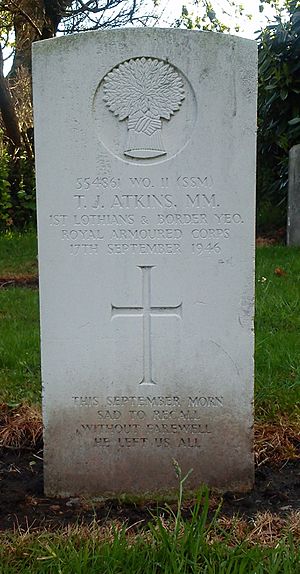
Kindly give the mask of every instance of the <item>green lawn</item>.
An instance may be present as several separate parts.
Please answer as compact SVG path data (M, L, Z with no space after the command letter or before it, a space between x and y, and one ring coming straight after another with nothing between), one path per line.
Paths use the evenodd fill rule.
M276 419L279 413L286 413L293 417L300 405L300 249L281 246L257 248L256 299L256 418ZM0 401L15 403L26 401L32 403L40 401L41 388L39 358L38 293L35 289L21 288L0 289ZM0 248L1 258L0 273L23 273L36 270L36 239L33 232L22 234L7 234L0 237Z
M126 526L120 533L116 530L106 534L106 540L100 530L92 536L84 529L75 536L67 533L53 535L48 533L31 535L13 536L7 541L7 534L1 551L0 545L1 574L164 574L298 574L299 568L300 552L296 545L283 539L273 548L242 543L237 545L230 543L230 537L228 533L228 544L224 543L208 544L193 531L193 540L186 540L184 534L181 540L173 541L170 534L165 529L166 537L161 533L161 541L148 543L145 535L136 536L134 540L126 537ZM181 526L187 528L187 522Z
M3 276L7 274L37 274L37 240L35 230L30 230L22 233L8 231L5 233L0 234L0 276Z
M273 418L280 411L292 414L299 408L300 400L300 248L289 248L282 246L275 247L265 247L257 249L256 283L256 351L255 356L256 404L256 411L258 415Z
M33 402L39 402L41 393L40 370L39 333L38 291L25 288L13 288L5 289L1 288L0 293L0 402L17 403L24 401Z

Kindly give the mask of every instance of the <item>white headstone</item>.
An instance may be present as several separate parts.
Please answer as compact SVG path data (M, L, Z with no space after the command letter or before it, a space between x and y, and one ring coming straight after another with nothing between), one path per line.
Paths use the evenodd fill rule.
M172 462L175 458L184 473L193 468L188 485L191 489L203 482L225 489L248 489L253 482L252 430L253 370L253 295L256 95L256 42L208 32L149 29L125 29L63 37L34 44L34 94L38 200L45 464L45 488L48 495L68 495L171 490L177 482Z
M289 154L289 173L288 196L288 208L287 231L287 244L290 246L300 246L300 144L291 147Z

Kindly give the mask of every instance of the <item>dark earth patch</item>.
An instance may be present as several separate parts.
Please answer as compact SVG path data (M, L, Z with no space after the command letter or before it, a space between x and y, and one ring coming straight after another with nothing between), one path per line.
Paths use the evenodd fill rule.
M98 498L91 503L77 498L59 499L51 499L43 496L43 473L42 450L1 448L0 453L0 530L25 529L31 528L52 530L77 522L88 524L95 520L101 525L105 525L108 521L115 520L124 522L129 525L146 523L150 520L152 515L157 513L157 508L163 508L163 503L144 501L139 498L138 502L129 502L121 499L104 499ZM246 518L250 519L258 512L268 511L284 516L293 510L300 509L300 465L299 461L285 463L275 467L263 465L256 470L256 477L255 488L248 494L224 493L221 515L230 516L237 514ZM184 514L189 516L190 501L185 507ZM216 498L213 494L213 507L217 506Z

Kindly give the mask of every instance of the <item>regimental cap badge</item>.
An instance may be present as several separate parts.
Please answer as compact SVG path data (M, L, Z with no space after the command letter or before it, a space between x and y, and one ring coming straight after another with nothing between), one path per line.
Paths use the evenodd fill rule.
M128 134L124 154L129 157L146 159L162 156L167 153L164 147L161 134L162 128L162 119L169 120L174 113L178 111L185 96L183 80L174 67L169 64L157 59L143 57L130 60L119 65L106 75L104 79L104 100L110 111L122 121L128 118Z

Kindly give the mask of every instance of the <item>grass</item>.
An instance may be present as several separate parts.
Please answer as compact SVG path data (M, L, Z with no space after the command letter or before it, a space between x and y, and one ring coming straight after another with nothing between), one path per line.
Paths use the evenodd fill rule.
M41 393L40 366L39 337L38 302L38 291L25 288L10 288L8 289L0 289L0 402L6 402L14 404L26 401L33 403L39 402Z
M33 230L29 230L23 233L8 231L5 233L0 234L0 276L19 274L37 274L37 243L36 232Z
M114 533L112 541L101 539L101 531L88 532L88 537L79 529L78 534L70 532L53 535L47 533L22 537L11 536L9 542L6 535L1 557L1 574L14 574L18 572L25 574L178 574L297 574L300 557L299 549L288 538L282 541L274 548L249 545L245 542L233 547L224 542L209 544L196 529L191 531L189 521L184 522L183 526L188 535L177 538L175 544L171 534L164 527L164 535L159 530L159 521L157 521L158 532L151 536L140 535L130 539L126 527ZM188 536L193 533L193 540Z
M174 510L166 505L163 510L159 509L147 525L130 525L108 521L103 527L95 521L88 525L71 525L55 533L27 531L15 533L7 533L0 535L0 546L1 574L10 574L17 572L36 574L100 574L120 574L129 572L135 574L296 574L300 559L300 549L298 543L300 535L300 514L295 513L291 520L276 518L267 513L255 519L253 529L244 520L219 518L220 507L210 514L209 489L204 486L199 490L188 518L182 517L182 503L183 485L188 475L183 477L179 467L174 463L179 485L177 506ZM270 529L271 523L275 523L275 528Z
M261 418L275 419L280 411L293 415L299 414L300 394L300 262L300 248L274 247L262 247L257 250L256 283L256 341L255 364L256 400L256 414Z
M219 509L209 516L209 491L205 486L199 491L189 519L181 515L182 489L185 478L179 474L179 489L177 510L173 511L169 506L163 512L159 509L153 520L143 527L131 526L114 522L101 526L95 521L88 526L82 525L72 525L55 533L27 531L0 535L0 546L1 574L10 574L17 572L36 574L100 574L120 574L125 573L140 574L296 574L300 559L300 550L298 545L300 516L286 522L280 536L270 536L270 517L265 517L249 532L249 528L240 520L232 520L230 526L218 518ZM260 544L256 543L255 533L260 533Z

